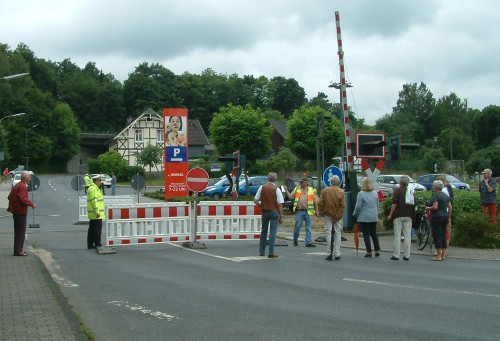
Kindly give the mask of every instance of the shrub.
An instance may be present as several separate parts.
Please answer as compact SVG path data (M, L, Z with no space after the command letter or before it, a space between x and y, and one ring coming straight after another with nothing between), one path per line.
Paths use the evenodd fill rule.
M454 225L453 232L451 238L451 244L457 246L479 248L500 248L500 223L493 224L487 214L483 214L476 212L463 213L458 217Z

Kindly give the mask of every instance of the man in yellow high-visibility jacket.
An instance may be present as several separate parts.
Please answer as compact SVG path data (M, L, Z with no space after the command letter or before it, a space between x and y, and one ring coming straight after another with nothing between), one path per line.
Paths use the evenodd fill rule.
M103 179L102 179L101 175L96 175L92 178L93 182L89 187L87 193L87 213L89 220L89 225L87 239L87 243L88 249L93 249L93 248L102 246L101 242L102 224L104 218L105 220L104 198L100 188L101 183Z
M89 174L85 174L84 178L85 194L87 194L87 191L91 184L92 183L90 178Z
M318 210L317 207L317 196L316 191L313 187L309 186L308 180L305 176L300 179L300 185L298 186L290 193L288 188L286 188L286 194L289 199L295 198L294 206L295 216L295 224L293 240L295 246L298 246L298 237L303 223L304 221L306 229L305 246L308 247L316 247L316 245L312 243L312 225L311 216L317 215Z

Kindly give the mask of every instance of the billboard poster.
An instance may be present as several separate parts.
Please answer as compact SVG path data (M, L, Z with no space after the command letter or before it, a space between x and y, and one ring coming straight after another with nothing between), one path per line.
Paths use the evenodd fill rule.
M164 156L164 163L165 199L176 196L189 196L189 191L186 182L186 178L188 170L188 121L188 110L184 108L164 108L164 143L165 147Z

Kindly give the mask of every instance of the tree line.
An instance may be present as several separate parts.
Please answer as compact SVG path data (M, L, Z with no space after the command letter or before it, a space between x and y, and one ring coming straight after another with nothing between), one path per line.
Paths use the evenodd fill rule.
M221 74L209 68L199 74L187 73L177 75L161 64L140 63L122 84L111 74L97 68L95 62L88 62L82 69L69 59L57 62L38 57L22 42L13 51L7 44L0 44L0 77L29 71L29 76L0 81L0 118L20 112L27 112L23 116L4 120L0 125L0 150L4 151L5 159L3 164L24 164L24 157L30 156L30 165L35 165L39 171L60 171L65 169L67 163L78 151L80 133L116 133L125 127L128 117L136 118L148 107L161 113L164 107L187 107L191 118L198 119L221 155L233 148L247 153L251 162L270 152L270 129L266 119L286 121L288 125L288 135L285 143L287 159L291 151L300 160L312 160L316 157L317 117L320 111L324 114L325 154L327 160L339 155L344 140L339 103L331 103L322 92L307 100L304 90L295 79L278 76L272 78L251 75ZM428 167L423 160L438 158L444 166L444 161L450 158L450 131L452 135L453 159L483 162L488 161L500 170L498 154L488 148L499 133L500 107L492 105L482 110L467 107L467 102L452 94L436 100L424 83L404 85L397 102L391 113L384 114L372 127L366 124L361 114L350 111L351 123L357 131L384 131L389 135L401 132L404 142L417 142L422 146L418 152L407 156L422 160L422 167Z

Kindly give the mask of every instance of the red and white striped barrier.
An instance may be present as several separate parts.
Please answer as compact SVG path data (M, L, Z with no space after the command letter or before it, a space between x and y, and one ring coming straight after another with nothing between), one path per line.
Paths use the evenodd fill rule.
M183 203L176 203L158 204L146 203L126 206L121 205L107 207L106 218L106 234L108 246L159 243L164 243L176 241L188 241L190 234L190 205Z
M261 224L261 209L252 202L202 202L198 204L197 213L197 240L237 240L256 239L260 238Z

